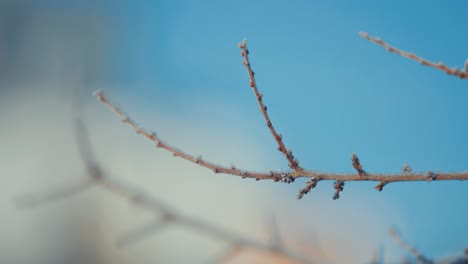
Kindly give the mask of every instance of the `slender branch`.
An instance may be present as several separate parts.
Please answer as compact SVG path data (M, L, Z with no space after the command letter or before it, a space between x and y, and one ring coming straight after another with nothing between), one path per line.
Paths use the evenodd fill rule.
M167 143L159 137L154 132L150 132L137 124L132 118L127 115L108 99L107 99L101 90L99 90L94 93L98 99L110 109L126 124L135 130L137 134L139 134L154 142L157 148L165 149L173 154L173 156L181 158L209 169L216 173L221 173L240 176L244 178L254 178L258 180L263 179L272 179L276 181L280 181L282 177L282 173L259 173L240 169L233 166L228 167L220 165L204 160L199 156L195 156L188 154L181 150Z
M167 143L154 133L148 131L139 125L131 117L126 114L106 97L101 89L94 93L98 99L112 111L126 124L132 128L139 134L154 142L158 148L162 148L176 156L211 170L216 173L221 173L231 175L240 176L243 178L250 178L279 181L287 181L288 176L293 179L304 177L305 178L313 178L318 181L331 180L344 182L349 181L372 181L389 183L398 182L431 181L464 180L468 180L468 172L448 172L436 173L432 172L418 173L369 173L369 172L358 174L325 172L310 170L303 170L299 173L295 172L286 173L282 172L257 172L239 169L232 166L227 167L210 162L186 153L179 149Z
M399 246L411 254L417 259L419 263L424 264L432 264L435 263L431 260L422 255L417 249L409 244L403 240L402 239L400 234L393 228L392 227L389 231L390 236L399 244Z
M244 59L243 64L246 68L250 79L249 83L253 90L255 94L261 112L271 133L275 139L278 145L278 150L284 154L289 163L289 167L294 170L298 173L302 173L302 169L299 165L299 161L293 157L292 151L287 149L282 139L282 135L277 133L273 125L267 112L267 108L263 101L263 94L259 92L254 75L255 75L254 71L252 70L248 55L249 51L247 47L247 42L245 39L237 45L241 50L241 55Z
M247 70L250 80L250 84L255 94L262 113L272 134L278 143L278 148L287 158L293 171L287 172L259 172L241 169L232 166L228 167L211 162L189 154L181 150L166 142L155 133L147 130L140 125L107 98L101 89L95 92L95 96L124 122L138 133L150 140L155 144L157 148L162 148L176 156L211 170L215 173L220 173L237 176L244 178L253 178L257 180L271 180L291 183L296 179L302 177L312 179L306 183L306 187L300 189L297 198L301 198L317 185L319 181L334 181L340 184L334 184L335 193L333 198L338 199L344 183L350 181L372 181L379 182L375 187L378 191L382 191L384 186L394 182L436 181L459 180L461 181L468 180L468 172L441 172L435 173L431 171L413 173L410 166L406 164L400 173L371 173L364 171L361 163L358 157L353 152L352 159L352 165L358 173L344 173L326 172L304 169L299 166L297 160L292 156L292 152L287 150L280 135L275 130L267 113L267 109L262 100L263 96L258 90L248 56L248 51L245 39L239 46L244 59L243 63ZM364 33L361 33L362 36L382 45L392 51L413 58L414 56L407 53L402 53L398 50L379 40L371 37Z
M414 60L423 65L427 66L446 72L447 74L456 76L462 79L468 79L468 60L464 63L464 68L460 70L456 67L450 68L442 63L443 62L435 63L423 58L410 52L403 51L388 44L379 38L370 36L367 32L360 32L359 35L364 38L385 48L388 52L392 52L400 55L404 57L409 59Z
M29 209L37 207L50 202L67 198L76 194L86 189L94 184L95 180L91 177L87 177L79 182L69 185L63 186L59 188L54 189L49 192L45 193L32 193L20 196L16 198L14 202L17 207L21 209Z
M139 241L146 236L151 235L153 235L159 231L161 231L168 224L167 221L156 221L154 220L149 223L129 232L126 234L122 236L116 241L116 245L121 248L125 247L137 241Z

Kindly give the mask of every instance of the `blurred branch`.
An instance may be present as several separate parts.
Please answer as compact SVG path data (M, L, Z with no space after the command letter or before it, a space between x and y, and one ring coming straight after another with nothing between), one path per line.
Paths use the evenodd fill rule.
M21 209L27 209L34 208L53 201L67 198L84 190L91 186L95 182L92 177L87 177L81 181L71 185L67 185L50 191L45 193L32 193L21 196L16 198L14 202L17 207Z
M389 231L390 236L396 241L401 248L405 250L409 253L413 255L418 261L419 263L424 264L431 264L435 263L431 260L422 255L417 249L409 244L403 240L402 239L400 234L393 228L392 227Z
M162 230L170 224L176 224L190 228L202 234L228 243L232 248L228 255L237 254L241 248L249 248L255 250L272 252L299 263L310 263L312 262L302 255L293 252L281 245L280 246L267 243L258 242L216 226L212 224L183 214L155 197L144 191L136 188L104 172L104 171L94 157L88 135L87 129L83 121L78 116L75 121L76 135L76 139L79 150L80 156L86 168L87 172L86 180L77 185L66 186L51 193L43 195L27 195L27 204L37 206L55 200L67 197L80 191L93 183L127 199L131 202L149 210L160 216L160 221L153 221L123 236L116 242L119 247L126 246L152 233Z

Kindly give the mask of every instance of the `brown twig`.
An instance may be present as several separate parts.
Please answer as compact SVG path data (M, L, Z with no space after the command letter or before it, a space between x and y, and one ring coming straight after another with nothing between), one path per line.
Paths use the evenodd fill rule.
M239 169L233 166L229 167L216 164L188 154L164 141L153 132L148 131L139 125L106 97L101 89L95 92L96 97L112 111L126 124L135 130L139 134L147 138L155 143L156 147L164 149L176 156L182 158L198 165L209 169L216 173L221 173L239 176L243 178L253 178L259 180L269 180L290 182L293 179L304 177L309 178L313 177L320 181L327 180L331 180L344 182L349 181L373 181L390 183L397 182L403 182L426 181L429 179L440 181L455 180L468 180L468 172L462 172L426 173L396 173L392 174L378 173L371 173L367 172L363 175L347 173L339 173L323 172L303 169L300 173L294 172L289 173L268 171L269 172L257 172Z
M245 66L249 76L249 83L255 95L262 114L271 133L275 139L278 145L278 150L284 154L289 163L289 167L294 170L298 173L302 173L302 169L299 165L299 161L293 156L292 151L287 149L282 139L282 135L277 133L275 129L267 112L267 108L263 101L263 94L259 92L256 82L255 78L255 74L251 67L248 55L249 51L247 47L247 42L245 39L237 45L241 50L241 55L243 58L243 65Z
M399 246L411 254L417 259L419 263L424 264L432 264L435 263L431 260L422 255L417 249L409 244L403 240L402 239L400 234L393 228L392 227L389 231L390 236L399 244Z
M318 183L319 179L312 177L309 182L308 180L306 183L306 186L304 188L300 189L298 195L297 194L297 199L302 199L304 195L308 193L314 188L315 188Z
M449 68L441 62L437 63L432 62L428 60L418 56L410 52L403 51L388 44L379 38L370 36L367 32L360 32L359 35L364 38L385 48L388 52L392 52L398 54L402 56L416 61L422 65L425 65L446 72L447 74L456 76L462 79L468 79L468 60L464 63L464 68L460 70L456 67Z
M363 169L363 167L358 157L355 153L352 153L352 159L351 157L352 162L352 166L353 166L360 176L365 176L366 174L366 173Z
M258 172L240 169L233 166L226 167L189 154L167 143L154 133L147 130L138 124L105 96L102 90L95 91L95 96L121 119L126 124L132 128L139 134L145 137L155 143L156 147L164 149L176 156L209 169L216 173L221 173L231 175L239 176L243 178L253 178L257 180L270 180L292 183L295 179L303 177L315 180L299 191L298 198L309 192L320 181L331 180L342 183L349 181L375 181L380 183L376 187L377 190L381 191L384 185L395 182L438 181L459 180L461 181L468 180L468 172L440 172L412 173L411 167L406 166L401 173L371 173L364 171L358 157L354 154L352 157L352 165L357 170L358 174L345 173L324 172L304 169L300 167L290 151L287 150L280 135L274 130L262 99L263 95L258 91L253 72L248 59L248 51L246 41L244 41L238 45L241 49L241 54L244 58L243 62L249 75L251 86L255 94L262 113L272 134L275 138L278 144L278 148L287 158L293 171L289 172ZM339 197L339 192L334 195L335 199Z

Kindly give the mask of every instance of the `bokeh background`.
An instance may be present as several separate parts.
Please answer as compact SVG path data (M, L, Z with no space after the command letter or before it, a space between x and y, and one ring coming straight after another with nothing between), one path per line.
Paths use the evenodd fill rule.
M141 124L185 151L224 165L232 164L251 170L287 170L287 163L279 152L260 114L236 45L244 38L248 40L252 65L274 125L305 168L325 171L352 172L351 153L356 151L367 172L398 172L406 161L417 171L467 171L468 142L467 137L467 82L392 54L358 36L360 30L379 36L398 47L432 60L461 67L466 57L468 4L463 1L177 1L1 1L0 5L0 174L3 185L0 202L0 263L207 263L223 252L227 245L190 229L174 225L154 235L150 235L123 249L116 248L115 242L120 236L152 219L151 213L97 187L34 209L18 210L13 203L15 197L30 193L46 193L58 187L84 180L85 169L79 157L74 134L72 101L75 87L81 87L84 94L84 117L89 128L95 154L102 167L110 174L144 189L184 213L253 239L266 241L268 217L275 216L281 233L288 246L309 255L319 263L369 263L375 250L382 250L385 263L399 263L407 255L388 236L387 229L393 225L426 256L436 258L459 255L468 244L467 209L467 182L402 183L387 185L380 194L373 188L375 183L347 183L340 199L334 202L332 182L322 182L300 201L296 200L297 191L306 184L301 179L289 185L240 179L232 176L215 174L163 152L125 126L92 96L92 91L101 88ZM272 263L272 258L253 257L247 252L232 259L232 263Z

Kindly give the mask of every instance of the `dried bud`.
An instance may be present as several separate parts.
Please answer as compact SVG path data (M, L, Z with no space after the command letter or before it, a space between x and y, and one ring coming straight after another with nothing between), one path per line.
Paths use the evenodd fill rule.
M382 182L384 181L380 182L377 186L376 184L375 189L377 189L379 192L383 190L383 188L386 184L386 182Z
M290 175L288 174L290 173L282 173L281 176L281 180L279 181L284 182L290 184L290 183L294 182L295 178Z
M401 173L411 173L412 171L412 170L411 166L407 163L405 163L401 171L403 172Z
M352 165L356 170L360 176L362 176L366 175L366 173L363 169L362 165L359 160L358 156L354 153L352 153Z
M434 173L430 171L429 170L426 174L426 181L429 182L435 180L436 180L437 175Z
M337 181L334 183L335 193L333 197L334 200L339 199L340 196L339 195L340 192L343 191L344 187L344 182L340 181Z
M247 178L247 172L243 171L241 173L242 180L243 179Z

